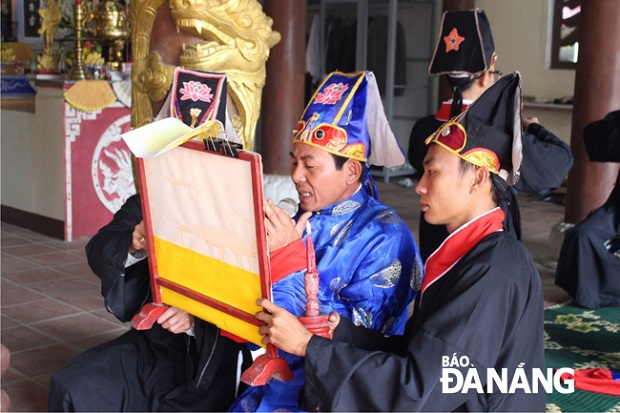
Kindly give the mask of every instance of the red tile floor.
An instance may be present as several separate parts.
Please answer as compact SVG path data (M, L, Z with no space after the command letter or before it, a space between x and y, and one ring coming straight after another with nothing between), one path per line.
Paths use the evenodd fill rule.
M76 355L88 348L118 336L128 328L104 310L99 281L91 272L86 262L84 247L87 240L65 242L8 224L1 223L1 342L11 350L10 368L1 379L1 386L11 398L11 411L20 412L46 411L49 379L51 374L62 367ZM520 199L522 214L524 240L537 264L543 282L546 302L564 301L568 296L553 284L555 260L549 245L550 227L563 218L564 207L555 203L537 201L522 193ZM378 182L381 200L394 207L408 224L416 238L419 218L418 199L413 188L398 187L396 179L389 184Z

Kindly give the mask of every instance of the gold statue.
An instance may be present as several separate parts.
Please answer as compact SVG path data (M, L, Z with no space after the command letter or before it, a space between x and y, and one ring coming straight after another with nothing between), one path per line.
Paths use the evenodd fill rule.
M57 71L58 63L58 57L54 55L54 38L57 27L61 21L62 15L60 10L55 0L47 0L47 8L39 8L38 12L42 19L39 34L44 35L45 39L44 53L37 58L37 69L42 70Z
M119 71L123 62L123 51L126 41L130 35L130 31L124 7L115 0L104 0L97 5L89 16L89 21L93 23L94 27L88 30L88 33L103 43L110 46L109 50L108 63L111 70L115 71Z
M179 65L192 69L227 73L228 94L234 106L227 105L234 127L243 142L244 149L253 151L256 125L260 114L261 96L266 77L265 64L271 48L279 42L280 34L272 30L272 20L262 12L262 8L257 0L169 0L170 13L178 31L197 37L197 42L188 46L185 42L179 57ZM132 100L132 121L136 122L133 126L140 126L152 119L153 113L148 97L158 95L163 99L171 84L171 70L159 55L149 50L149 35L159 7L165 7L165 0L131 0L132 43L134 58L132 77L134 88Z

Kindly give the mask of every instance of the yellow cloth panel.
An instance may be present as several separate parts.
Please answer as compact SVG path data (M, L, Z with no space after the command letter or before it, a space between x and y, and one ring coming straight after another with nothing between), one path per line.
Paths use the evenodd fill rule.
M208 321L222 329L262 347L266 347L261 342L262 336L258 334L258 327L208 306L185 296L163 287L160 287L162 301L171 306L179 308L201 319ZM253 314L261 309L260 307L255 307Z
M200 254L194 251L169 242L155 236L155 250L157 261L158 276L189 288L194 291L229 305L253 316L260 308L255 305L257 298L262 297L260 281L260 276L217 259ZM169 304L164 300L164 304Z

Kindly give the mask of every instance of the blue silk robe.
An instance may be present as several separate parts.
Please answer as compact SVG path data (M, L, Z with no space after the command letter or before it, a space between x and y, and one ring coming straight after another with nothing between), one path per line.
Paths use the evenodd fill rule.
M391 335L402 333L407 319L409 305L413 300L420 286L423 272L422 262L410 230L394 210L379 203L362 188L349 199L333 204L310 217L311 236L315 246L319 284L320 314L336 311L356 324ZM231 411L300 411L298 400L304 381L304 358L279 351L281 357L286 359L294 374L294 381L286 383L275 379L264 386L249 387L231 407ZM304 270L293 273L273 284L273 301L296 316L305 315L306 294L304 288ZM303 234L304 243L308 234Z

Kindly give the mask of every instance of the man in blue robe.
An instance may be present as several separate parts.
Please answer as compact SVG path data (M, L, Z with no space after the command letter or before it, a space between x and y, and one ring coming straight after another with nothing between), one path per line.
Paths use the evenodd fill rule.
M288 312L263 298L256 303L266 309L255 316L265 324L258 329L264 341L305 358L304 408L314 411L545 411L545 389L534 388L533 376L544 368L543 294L539 274L525 246L508 230L506 219L515 207L501 202L512 190L521 163L520 124L520 75L513 73L502 78L482 95L462 116L446 124L427 139L429 149L424 162L425 172L416 188L421 197L421 208L431 223L446 225L450 235L426 262L424 281L415 303L415 309L403 335L387 337L374 331L356 326L334 312L330 316L330 326L336 330L331 340L310 333ZM507 385L502 389L489 378L494 374L506 376Z
M377 190L366 163L391 167L404 163L404 156L387 123L374 76L371 72L345 73L334 72L325 79L306 108L294 133L291 157L291 175L299 195L300 209L292 221L285 212L268 202L265 206L267 239L269 244L273 286L273 301L296 316L306 316L306 293L304 289L304 275L307 265L305 244L310 236L315 246L319 283L318 300L320 314L326 314L335 311L358 325L389 335L402 333L408 316L408 308L420 286L422 273L422 263L414 240L407 226L393 209L377 201ZM252 386L232 405L232 411L300 410L298 401L304 384L304 358L280 351L280 356L286 359L294 375L292 382L274 380L263 386Z

